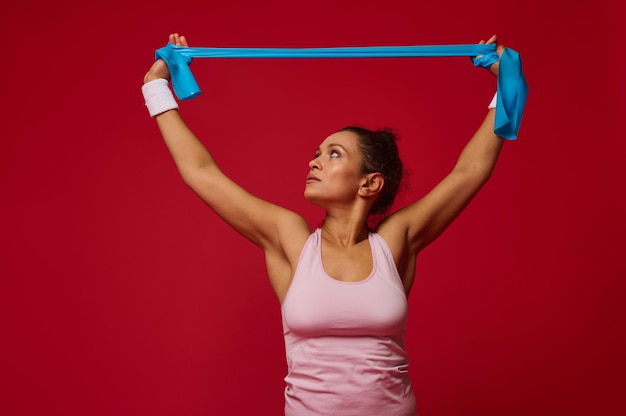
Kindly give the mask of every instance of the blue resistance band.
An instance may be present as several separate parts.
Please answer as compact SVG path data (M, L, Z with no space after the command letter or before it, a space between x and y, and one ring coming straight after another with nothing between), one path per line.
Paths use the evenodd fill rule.
M189 67L193 58L367 58L412 57L453 57L468 56L472 58L474 65L489 68L498 58L495 44L438 45L434 46L392 46L317 48L198 48L180 47L170 43L165 47L158 49L155 54L155 59L163 59L168 66L171 74L174 91L177 97L182 100L192 99L200 95L201 91ZM498 83L497 87L498 95L496 107L496 116L494 132L499 136L511 140L516 140L519 129L528 92L528 87L522 71L521 58L516 51L506 48L500 58Z

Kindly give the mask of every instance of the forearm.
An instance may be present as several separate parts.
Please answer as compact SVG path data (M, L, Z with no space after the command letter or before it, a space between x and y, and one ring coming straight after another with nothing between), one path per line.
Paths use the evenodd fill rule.
M171 110L158 115L155 118L165 143L181 175L186 182L200 171L215 165L214 160L206 148L188 127L177 110Z
M481 125L471 139L467 144L460 155L454 170L460 172L476 174L484 176L485 181L489 177L495 165L504 141L494 133L495 109L490 109Z
M159 68L167 69L162 62L157 61L151 70L146 74L142 91L149 114L155 119L167 146L184 180L189 184L189 179L194 177L205 168L215 165L211 156L204 146L187 126L178 112L178 104L174 98L167 79L157 75L168 77L167 73L163 72L159 74Z

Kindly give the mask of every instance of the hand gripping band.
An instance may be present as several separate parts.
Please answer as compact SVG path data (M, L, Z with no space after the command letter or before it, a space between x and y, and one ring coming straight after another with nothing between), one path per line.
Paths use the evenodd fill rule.
M175 93L180 100L187 100L197 97L201 91L189 67L192 58L361 58L394 57L454 57L467 56L472 57L474 65L488 68L498 60L495 44L440 45L434 46L389 46L367 47L309 48L192 48L176 46L169 43L155 52L155 59L163 59L169 68ZM496 109L496 118L494 131L498 136L511 140L516 140L520 125L528 91L528 87L523 74L520 55L513 50L506 48L500 59Z

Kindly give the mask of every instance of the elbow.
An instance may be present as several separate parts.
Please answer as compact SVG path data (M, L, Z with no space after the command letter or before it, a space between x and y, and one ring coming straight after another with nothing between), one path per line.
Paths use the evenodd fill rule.
M475 173L473 175L475 176L476 180L480 185L481 187L486 183L489 181L494 170L494 165L486 167L482 167L475 169Z
M179 170L180 175L185 185L193 189L198 186L201 181L203 176L199 170L197 169L184 168Z
M197 181L197 175L193 174L194 173L187 170L179 170L180 176L186 186L193 189L195 184Z
M472 164L470 165L460 166L456 166L454 170L457 174L468 178L472 178L473 181L481 184L481 185L487 182L491 176L494 170L495 166L494 164Z
M177 162L177 168L180 176L184 183L189 186L195 179L197 176L196 169L193 168L186 164L178 164Z
M208 182L210 182L212 177L213 179L217 173L209 166L205 166L201 167L189 167L179 168L179 172L182 179L186 186L197 192L197 189L200 189L206 187Z

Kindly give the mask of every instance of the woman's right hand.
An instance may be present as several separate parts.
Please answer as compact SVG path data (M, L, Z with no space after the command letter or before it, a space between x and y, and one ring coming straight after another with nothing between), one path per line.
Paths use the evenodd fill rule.
M170 73L168 68L166 64L162 59L157 59L153 64L149 71L145 74L144 79L144 84L148 82L152 81L156 79L165 79L170 80ZM185 36L181 36L177 33L169 34L169 43L178 46L189 47Z

